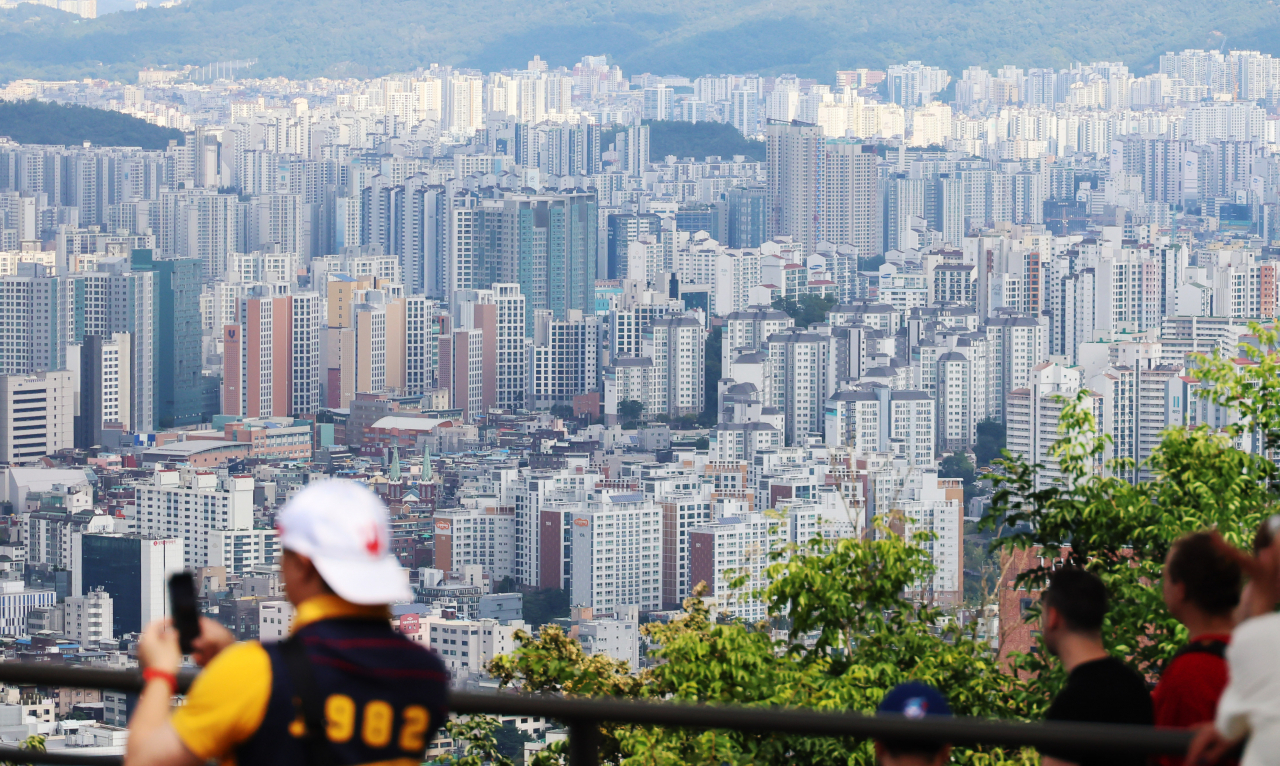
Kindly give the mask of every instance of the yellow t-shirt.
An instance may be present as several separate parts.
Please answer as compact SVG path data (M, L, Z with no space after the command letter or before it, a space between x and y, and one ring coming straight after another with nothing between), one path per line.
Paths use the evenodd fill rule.
M186 697L185 704L176 710L171 720L178 737L193 754L202 760L219 759L225 764L234 764L234 749L249 739L260 726L266 714L272 687L272 675L269 655L258 641L236 643L220 652L196 679ZM324 619L358 617L389 619L389 610L384 606L366 606L353 604L333 595L324 595L308 599L298 606L292 627L295 631L305 625Z

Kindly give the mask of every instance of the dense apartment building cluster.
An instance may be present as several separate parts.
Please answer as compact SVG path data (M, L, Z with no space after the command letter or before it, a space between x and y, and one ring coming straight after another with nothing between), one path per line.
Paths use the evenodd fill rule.
M1011 452L1040 464L1044 486L1063 480L1053 454L1064 398L1080 398L1110 440L1107 457L1134 458L1136 479L1167 426L1222 425L1235 416L1198 396L1195 353L1237 355L1251 322L1280 314L1280 161L1277 154L1280 63L1258 53L1187 51L1162 57L1158 73L1137 78L1122 63L951 73L919 63L838 73L831 84L785 76L629 77L597 56L556 70L536 57L526 69L488 74L444 67L370 80L184 82L178 73L143 72L138 84L17 82L2 93L106 105L189 131L166 150L0 145L0 486L9 546L0 550L0 650L107 656L163 608L163 578L180 567L200 572L204 607L243 636L286 636L291 613L274 572L276 510L301 487L333 475L368 482L393 510L392 548L414 575L416 601L393 607L398 629L439 650L460 683L484 684L483 662L510 649L522 617L520 590L560 589L573 608L564 625L587 649L645 663L637 618L674 611L704 581L718 611L753 622L767 616L755 597L771 553L813 538L929 532L934 571L911 595L959 611L964 601L964 521L981 513L981 497L939 471L942 458L971 451L982 429L997 423ZM760 143L759 156L660 157L651 149L664 121L726 122Z

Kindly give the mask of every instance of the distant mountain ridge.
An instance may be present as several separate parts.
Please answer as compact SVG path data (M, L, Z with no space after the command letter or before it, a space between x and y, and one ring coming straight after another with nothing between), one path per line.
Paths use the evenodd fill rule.
M900 0L896 2L792 0L567 0L555 3L525 3L514 0L190 0L181 6L109 14L90 21L34 4L0 11L0 81L21 78L67 79L93 76L132 80L140 67L173 67L239 59L258 59L252 73L261 76L316 77L372 76L440 63L489 70L523 66L536 52L553 65L571 65L584 55L607 54L628 73L699 75L724 72L794 73L830 81L834 70L919 60L957 72L970 65L1067 66L1073 61L1122 60L1137 74L1150 72L1161 52L1191 47L1255 49L1280 55L1280 6L1266 0L1168 0L1033 2L1026 0Z

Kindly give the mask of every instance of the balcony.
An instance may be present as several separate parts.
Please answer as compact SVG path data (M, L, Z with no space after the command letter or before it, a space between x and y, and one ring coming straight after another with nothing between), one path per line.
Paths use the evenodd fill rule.
M453 693L449 705L452 713L542 717L563 723L569 730L568 763L572 766L599 766L600 723L613 723L697 729L725 729L738 732L849 738L924 738L960 745L987 745L1011 747L1061 748L1101 755L1184 755L1191 739L1190 731L1108 724L1014 722L962 717L915 720L897 716L771 708L719 706L668 702L645 702L595 698L508 694ZM0 682L117 690L136 693L143 687L140 671L122 671L0 662ZM0 746L0 762L97 766L122 766L118 756L83 755L62 751L43 753ZM180 680L183 689L188 688L196 673L184 673Z

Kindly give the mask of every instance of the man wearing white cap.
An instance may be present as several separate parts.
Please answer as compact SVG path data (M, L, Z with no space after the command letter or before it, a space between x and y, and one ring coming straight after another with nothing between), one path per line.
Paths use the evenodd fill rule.
M126 759L127 765L176 764L196 766L212 759L239 766L385 764L416 766L422 761L428 741L447 715L448 676L442 662L432 653L390 629L389 603L412 600L406 572L390 553L386 506L364 486L351 481L325 481L306 488L285 505L278 519L282 580L296 612L290 638L278 644L239 643L219 624L204 617L192 657L205 668L188 693L185 704L170 715L170 702L182 656L176 631L163 620L147 626L138 649L146 683L131 720Z

